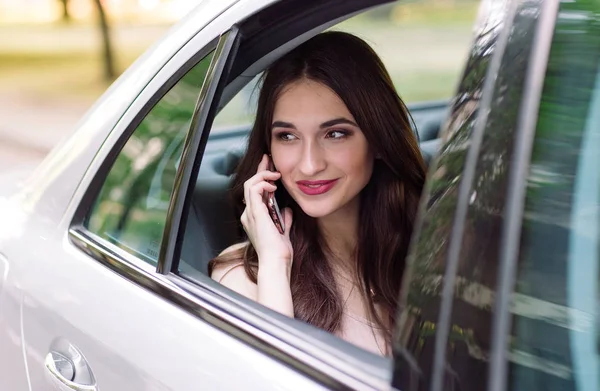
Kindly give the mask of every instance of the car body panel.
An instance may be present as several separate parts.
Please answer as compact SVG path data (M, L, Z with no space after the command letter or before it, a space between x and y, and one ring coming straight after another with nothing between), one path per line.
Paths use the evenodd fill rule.
M48 385L44 365L44 359L52 342L59 337L65 338L82 351L96 378L101 389L114 390L183 390L197 387L209 390L254 388L259 389L287 389L291 379L308 390L321 388L293 371L236 340L222 331L202 322L154 294L134 284L93 260L64 240L52 243L59 248L35 251L12 271L20 277L19 284L27 293L22 295L23 315L23 334L32 389L47 389ZM52 262L44 256L47 250L64 253L63 259ZM39 270L35 273L27 273L32 264ZM239 376L225 376L231 371Z
M235 12L201 30L182 51L176 42L185 43L193 32L217 17L234 2L208 2L199 6L183 25L160 43L126 73L85 117L75 133L55 149L27 181L21 182L22 175L10 177L10 188L5 187L5 195L1 198L4 221L0 233L0 246L3 262L0 329L0 362L11 362L11 376L0 378L0 389L48 389L48 380L44 365L44 359L53 341L61 336L82 350L101 386L107 389L187 389L198 384L207 389L242 388L253 385L263 390L266 385L285 390L292 378L306 389L320 389L314 383L246 345L241 346L229 335L197 320L148 291L115 274L74 247L66 236L73 209L68 209L78 186L84 187L89 183L76 178L93 177L96 166L90 165L99 149L97 163L114 143L133 116L173 71L197 51L229 27L241 16ZM218 363L220 357L224 368L239 373L240 377L220 377L217 372L207 374L201 363ZM143 325L141 321L161 313L161 323ZM233 369L227 357L238 356L238 365ZM182 367L164 365L166 357L171 362L185 363ZM253 2L254 9L259 9L267 2ZM181 336L199 336L196 340L189 340ZM101 319L112 318L110 327ZM273 378L272 373L282 374L280 379ZM110 132L114 123L121 123ZM144 333L139 333L139 327L144 327ZM62 254L59 258L48 254Z
M15 291L8 288L7 286L12 277L10 266L6 257L0 252L0 363L2 366L2 373L11 375L7 377L4 376L0 377L0 388L10 390L30 390L26 365L23 354L24 348L21 337L20 318L20 297Z

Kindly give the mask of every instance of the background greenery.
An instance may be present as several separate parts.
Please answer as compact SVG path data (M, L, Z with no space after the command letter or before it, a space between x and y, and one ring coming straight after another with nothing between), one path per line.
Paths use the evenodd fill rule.
M340 28L353 32L372 41L377 51L393 65L391 71L397 81L401 81L402 93L407 101L434 99L448 96L456 82L456 73L460 72L460 63L468 49L472 25L479 4L474 1L445 1L423 0L417 2L399 3L379 8L342 23ZM103 92L110 82L103 79L101 55L96 34L90 26L74 22L67 24L57 23L48 25L0 26L3 32L0 37L0 85L6 88L17 88L21 91L34 93L40 98L65 99L85 99L91 102ZM170 26L139 26L113 25L113 40L117 72L123 71L154 41ZM433 57L436 52L445 54L437 58ZM45 36L49 41L39 42ZM459 48L452 51L449 45ZM15 45L15 40L23 42Z

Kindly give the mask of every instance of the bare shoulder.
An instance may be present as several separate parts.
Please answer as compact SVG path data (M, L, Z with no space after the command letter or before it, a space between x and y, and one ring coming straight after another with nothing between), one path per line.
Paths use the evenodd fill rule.
M215 265L211 275L212 279L233 290L253 300L257 300L257 285L249 279L245 271L243 260L241 258L237 261L229 262ZM243 248L248 245L248 242L241 242L233 245L222 251L219 257L229 255Z
M232 272L240 266L243 270L243 260L241 256L238 260L235 257L235 253L247 246L249 242L242 242L231 245L220 253L217 258L221 258L222 262L217 263L214 267L211 276L215 280L220 281L223 277L231 271Z
M227 255L244 248L249 245L249 242L248 241L244 241L244 242L237 243L232 245L228 247L219 254L219 256Z

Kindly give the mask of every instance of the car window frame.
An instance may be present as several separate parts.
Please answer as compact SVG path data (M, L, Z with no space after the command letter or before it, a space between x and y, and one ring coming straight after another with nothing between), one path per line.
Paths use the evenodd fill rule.
M166 217L166 221L156 271L163 275L171 272L173 267L173 259L180 257L183 240L180 227L185 227L188 213L183 212L189 209L191 196L193 191L192 178L196 178L219 101L238 49L241 37L238 24L234 24L231 29L220 36L216 46L214 55L198 99L187 135L185 139L181 159L174 183L174 187Z
M218 35L210 40L199 49L193 39L181 48L155 75L130 106L108 136L100 151L95 155L94 160L103 159L99 165L84 193L76 209L70 224L68 235L72 243L86 252L90 251L89 242L94 244L93 257L113 269L126 265L133 270L149 273L156 272L157 267L138 257L90 231L85 227L84 223L88 215L92 211L94 204L113 165L125 145L148 114L173 86L195 66L215 50L218 40ZM111 146L106 142L118 131L123 121L127 121ZM147 90L153 83L158 85L155 91L147 94ZM107 153L103 156L102 149L106 149ZM81 243L84 238L86 243Z

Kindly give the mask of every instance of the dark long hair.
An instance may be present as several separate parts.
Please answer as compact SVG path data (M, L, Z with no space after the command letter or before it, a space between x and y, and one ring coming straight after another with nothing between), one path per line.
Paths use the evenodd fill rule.
M285 86L304 78L321 83L331 89L342 99L363 132L376 159L371 179L361 193L360 212L360 224L355 260L356 277L364 295L373 299L368 301L368 311L372 320L386 332L385 337L390 342L407 251L425 175L425 167L415 135L411 129L408 110L396 92L390 77L379 57L363 40L350 34L341 32L327 32L318 35L299 46L272 64L263 76L255 123L250 134L247 152L237 168L232 186L231 193L241 215L244 182L256 173L256 169L263 155L270 150L271 132L275 103ZM327 259L329 252L319 233L316 220L305 214L282 186L278 186L276 197L281 207L290 206L294 214L294 222L289 235L295 254L290 278L295 317L334 333L340 328L343 310L343 301ZM248 277L256 284L258 261L256 252L251 245L213 259L208 266L210 274L216 265L243 261ZM383 307L382 317L375 309L375 303Z

